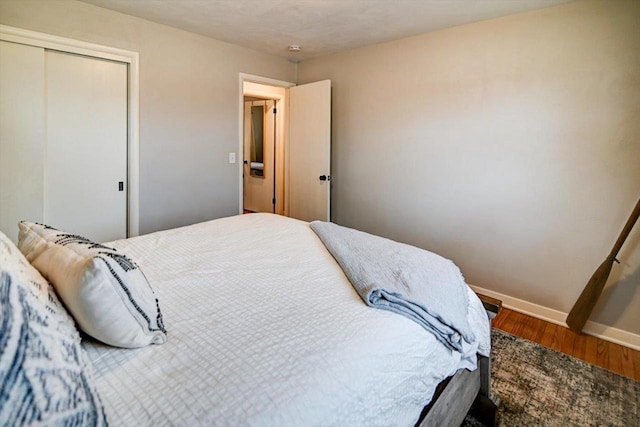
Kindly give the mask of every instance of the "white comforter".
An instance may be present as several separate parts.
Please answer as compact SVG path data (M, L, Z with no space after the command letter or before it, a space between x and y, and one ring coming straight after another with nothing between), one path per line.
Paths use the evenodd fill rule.
M307 223L269 214L254 214L226 218L112 243L139 263L158 296L168 332L168 343L133 350L113 348L88 340L84 344L92 361L98 386L111 426L207 425L224 426L261 426L412 426L431 397L438 383L461 367L475 368L475 352L489 353L489 326L481 303L470 290L469 319L478 341L463 354L450 351L419 325L397 314L367 307Z

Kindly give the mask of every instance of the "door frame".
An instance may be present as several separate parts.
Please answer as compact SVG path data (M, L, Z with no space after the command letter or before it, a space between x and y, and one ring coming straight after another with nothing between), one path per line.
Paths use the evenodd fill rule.
M289 88L297 85L294 83L255 75L244 73L239 73L238 118L238 156L235 157L238 159L238 181L239 185L238 196L238 213L243 215L244 199L244 195L243 164L242 160L244 153L244 83L249 82L279 87ZM287 128L287 119L285 116L285 128ZM283 163L286 168L286 158ZM274 159L274 166L277 160ZM285 207L285 212L288 210ZM275 173L274 178L275 181Z
M128 113L127 170L127 237L139 236L139 53L135 52L38 32L23 29L0 24L0 40L54 50L126 63L128 76L128 104L127 109Z

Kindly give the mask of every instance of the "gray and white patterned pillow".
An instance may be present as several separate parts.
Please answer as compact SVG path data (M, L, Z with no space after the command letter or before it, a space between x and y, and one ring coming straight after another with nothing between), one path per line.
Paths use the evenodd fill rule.
M89 240L77 235L63 232L50 227L35 223L21 222L18 247L33 266L37 268L43 276L49 280L81 329L89 335L107 344L119 347L133 348L166 342L166 333L157 297L140 268L127 256L110 247Z
M60 302L50 284L35 270L7 237L0 232L0 425L85 426L107 426L103 406L93 381L91 365L81 343L81 339L72 319Z

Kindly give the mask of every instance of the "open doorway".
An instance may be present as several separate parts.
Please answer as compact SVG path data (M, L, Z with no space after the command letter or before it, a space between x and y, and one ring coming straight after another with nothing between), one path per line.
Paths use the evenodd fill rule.
M243 170L244 196L243 213L267 212L276 213L276 161L277 119L278 115L277 100L273 99L264 99L256 97L244 96L244 131Z
M243 213L256 212L266 212L286 215L285 196L285 125L286 99L287 93L284 87L263 84L244 81L243 86L243 113L242 128L243 142L241 154L242 164L242 209Z
M319 220L330 221L331 193L331 82L327 80L301 85L240 73L239 80L239 152L241 160L239 167L239 211L270 212L307 221ZM261 128L267 137L274 131L273 147L267 138L263 140L261 153L258 145L251 146L252 125L254 134ZM261 207L251 204L253 195L251 185L264 188L262 199L268 201ZM251 124L252 107L259 118L263 114L264 121ZM273 173L273 181L269 181L269 168ZM275 107L275 118L268 112Z

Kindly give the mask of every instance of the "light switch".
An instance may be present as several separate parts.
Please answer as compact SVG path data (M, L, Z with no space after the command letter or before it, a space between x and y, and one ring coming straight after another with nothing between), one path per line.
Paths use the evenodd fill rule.
M236 153L234 152L229 152L228 156L228 160L230 164L232 164L236 163Z

